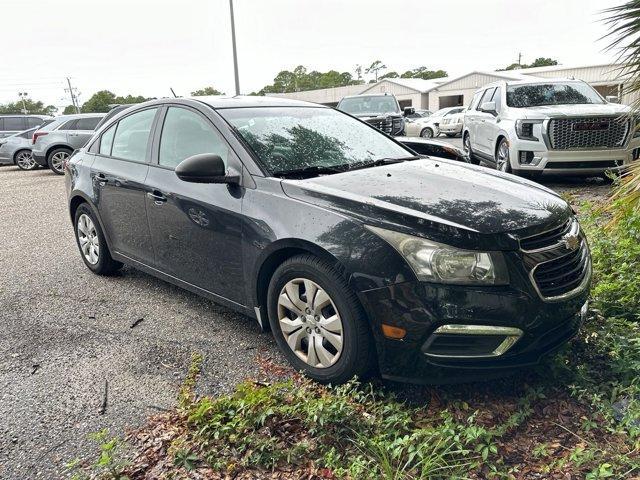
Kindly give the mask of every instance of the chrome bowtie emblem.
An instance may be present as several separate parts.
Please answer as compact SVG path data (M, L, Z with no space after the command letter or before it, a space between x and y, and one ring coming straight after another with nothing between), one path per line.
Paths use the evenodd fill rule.
M562 237L562 242L566 249L571 250L571 251L575 250L579 247L580 243L580 239L579 239L578 235L572 234L568 234Z

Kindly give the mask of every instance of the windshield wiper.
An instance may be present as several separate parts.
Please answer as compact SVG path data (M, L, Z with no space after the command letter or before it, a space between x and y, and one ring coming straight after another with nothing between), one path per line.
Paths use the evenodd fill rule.
M399 163L406 161L415 160L422 158L424 158L420 156L417 155L413 156L397 158L383 158L355 163L349 166L349 170L352 170L366 168L392 164Z
M296 169L275 171L272 175L278 177L286 178L291 177L296 177L300 176L304 177L325 174L341 173L348 169L349 165L336 165L334 166L309 166Z

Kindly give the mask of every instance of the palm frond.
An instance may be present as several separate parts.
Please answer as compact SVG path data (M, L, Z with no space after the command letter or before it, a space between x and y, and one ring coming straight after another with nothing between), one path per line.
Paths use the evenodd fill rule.
M624 78L623 94L635 94L640 93L640 0L630 0L620 5L602 10L605 16L604 23L609 27L609 31L603 38L610 40L606 50L617 53L616 63L620 65L617 69L619 77ZM638 161L624 172L611 197L610 204L621 202L635 209L640 207L640 161ZM638 97L631 104L633 118L637 118L640 113L640 95L634 95ZM632 123L637 129L637 121ZM614 216L613 222L617 221Z

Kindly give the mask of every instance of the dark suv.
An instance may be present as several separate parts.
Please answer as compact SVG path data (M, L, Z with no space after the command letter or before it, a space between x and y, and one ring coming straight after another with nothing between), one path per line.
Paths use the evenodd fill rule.
M336 108L363 120L391 136L399 136L404 135L405 129L405 117L415 113L415 109L409 107L402 111L398 102L394 95L384 94L376 94L366 95L362 95L346 96L339 102Z
M437 382L533 364L577 333L585 312L591 275L591 260L586 240L569 205L552 191L523 179L453 160L420 156L366 123L331 108L269 97L166 99L142 103L111 119L65 165L70 215L83 261L95 274L108 274L127 264L256 318L262 327L271 329L280 348L295 368L320 381L339 383L377 368L385 378Z

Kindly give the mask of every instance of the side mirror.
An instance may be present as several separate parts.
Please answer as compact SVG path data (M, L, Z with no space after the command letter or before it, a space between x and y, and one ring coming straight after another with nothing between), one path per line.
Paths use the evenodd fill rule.
M620 99L615 95L609 95L607 96L606 97L606 101L609 103L620 103Z
M413 107L405 107L404 110L404 115L405 117L409 115L411 115L415 113L415 108Z
M486 102L482 103L481 107L481 111L488 113L495 114L497 114L496 107L496 103L492 101L490 102Z
M176 176L184 181L194 183L219 183L235 184L239 183L240 177L238 173L231 169L227 172L224 162L219 155L208 153L204 153L191 156L182 161L175 169Z

